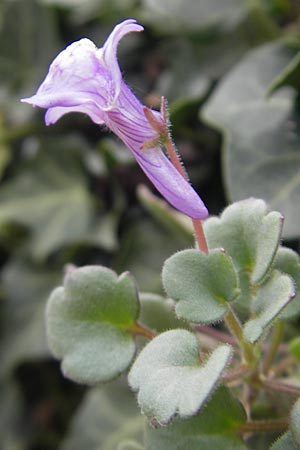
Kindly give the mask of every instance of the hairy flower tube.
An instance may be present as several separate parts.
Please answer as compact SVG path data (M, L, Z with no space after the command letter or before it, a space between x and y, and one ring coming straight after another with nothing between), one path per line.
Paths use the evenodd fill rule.
M156 188L169 203L182 212L194 219L204 219L208 214L207 209L200 198L189 183L178 171L162 150L159 141L159 132L149 121L144 112L144 107L125 83L122 77L117 58L117 46L122 37L128 33L135 31L142 31L143 27L133 19L128 19L115 26L102 48L98 48L88 39L84 38L71 44L56 57L50 66L48 74L35 94L31 97L22 99L23 102L47 109L45 119L46 125L53 124L66 113L73 112L80 112L85 113L97 124L104 124L123 141L132 153L140 166ZM160 113L152 111L156 118L164 124Z

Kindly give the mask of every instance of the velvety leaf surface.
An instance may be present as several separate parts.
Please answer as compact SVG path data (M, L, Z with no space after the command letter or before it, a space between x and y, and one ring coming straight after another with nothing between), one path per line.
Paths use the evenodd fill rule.
M255 313L256 317L247 322L244 327L244 334L247 340L253 343L257 341L268 327L272 324L274 320L287 305L290 302L294 295L294 288L292 280L288 275L281 274L279 271L274 270L269 278L258 290L256 295L253 300L253 312Z
M274 267L280 271L286 273L291 276L294 282L296 291L296 296L288 307L281 313L281 318L288 319L294 317L300 313L300 259L298 254L292 250L288 248L284 247L280 247L276 256Z
M226 345L219 346L202 365L199 361L199 346L196 336L191 332L184 330L172 330L161 334L155 338L141 351L130 370L128 378L129 384L134 391L138 391L138 402L143 412L150 418L161 425L168 423L173 416L177 414L181 417L191 416L197 412L210 396L229 360L231 353L230 347Z
M240 271L245 271L250 273L252 283L260 283L266 275L274 259L280 240L282 225L282 216L277 212L269 212L265 202L259 199L249 198L249 199L234 203L225 209L220 218L214 217L210 218L204 222L204 229L209 248L222 247L231 256L236 267Z
M87 266L79 269L73 268L69 269L65 278L64 286L55 289L49 299L47 310L47 330L49 346L51 350L57 358L62 359L62 369L65 375L74 380L81 383L93 384L111 380L126 370L134 357L135 345L129 330L136 320L139 312L139 305L135 283L127 272L118 277L113 271L100 266Z
M155 294L147 293L140 293L140 300L141 310L140 312L139 321L150 328L155 330L159 332L165 331L176 328L189 328L188 322L178 319L174 311L175 306L173 301L160 296Z
M176 313L178 317L197 323L210 323L221 319L228 310L227 303L235 300L239 293L238 282L238 278L231 259L225 254L223 250L215 249L207 255L197 250L185 250L174 255L167 260L164 265L162 275L163 284L167 294L177 302L176 307Z
M175 449L177 450L210 448L212 450L218 450L218 448L228 448L246 449L246 446L235 436L236 430L246 419L246 415L244 410L240 403L235 399L225 387L219 387L203 409L197 416L187 419L176 419L166 427L156 429L150 426L146 426L145 439L145 444L149 450L158 450L162 449L171 450ZM221 444L221 433L223 433L223 441ZM208 446L210 441L211 447Z
M294 237L299 236L299 228L296 224L300 221L299 189L300 185L298 176L300 160L299 153L300 141L296 131L296 118L293 111L294 93L285 90L276 93L269 100L266 96L267 89L273 80L291 60L294 53L287 48L283 43L275 42L256 49L245 56L234 69L228 73L210 98L203 111L203 116L206 121L221 129L224 135L223 168L228 197L232 200L238 200L251 196L264 198L275 209L279 210L285 217L286 221L284 233L284 237Z

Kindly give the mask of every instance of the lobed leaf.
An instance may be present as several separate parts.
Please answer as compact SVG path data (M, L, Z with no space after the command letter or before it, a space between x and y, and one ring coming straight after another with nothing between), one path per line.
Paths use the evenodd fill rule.
M172 256L165 262L162 273L162 277L163 285L168 295L177 302L175 310L178 317L182 318L195 323L211 323L221 319L225 315L228 310L228 303L234 301L239 293L238 282L238 278L231 259L225 253L222 249L214 249L207 255L197 250L184 250Z
M178 319L174 312L174 303L171 299L167 299L155 294L147 293L140 293L140 304L141 308L140 313L140 322L144 324L150 328L155 330L159 332L165 331L176 328L190 328L187 322L183 320Z
M204 222L204 229L209 248L222 247L231 256L238 271L244 271L250 273L251 283L261 283L265 277L272 264L276 254L280 240L283 219L280 213L272 211L270 213L265 202L259 199L249 198L249 199L234 203L225 209L220 218L214 217L210 218Z
M162 425L167 423L176 415L183 417L189 417L198 412L214 390L222 373L229 361L232 349L226 345L219 346L202 365L199 360L199 345L196 336L189 331L178 329L165 332L153 339L141 352L133 364L128 377L129 384L134 391L138 391L138 402L143 412L155 422Z
M57 358L62 359L62 369L64 374L75 381L82 383L91 384L104 382L114 379L128 368L135 354L135 346L133 338L129 331L136 321L139 311L138 297L134 281L128 273L124 273L119 277L112 271L100 266L88 266L79 269L73 268L68 271L64 281L64 286L55 289L50 297L47 307L47 335L50 349Z
M281 319L288 319L297 315L299 315L300 311L300 258L298 254L292 250L281 246L278 250L274 264L274 268L291 276L294 282L296 290L296 295L290 305L283 311L281 315Z
M253 343L257 341L274 321L295 295L294 288L292 280L289 276L274 270L266 282L261 286L259 288L253 300L252 306L255 317L247 322L244 326L244 335L249 342Z
M232 396L229 390L223 386L218 388L201 412L197 416L186 419L182 419L176 418L168 427L154 428L148 425L145 431L145 444L149 450L158 450L162 449L167 450L196 450L201 449L219 450L219 448L245 450L246 446L236 437L236 433L240 425L246 421L246 415L242 406L236 398Z

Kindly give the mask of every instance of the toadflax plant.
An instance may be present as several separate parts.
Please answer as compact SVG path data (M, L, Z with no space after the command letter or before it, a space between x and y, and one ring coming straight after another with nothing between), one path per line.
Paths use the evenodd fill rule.
M129 441L119 443L118 449L139 450L247 450L258 442L260 434L271 433L271 450L300 450L300 399L299 366L300 344L298 339L282 343L285 323L300 313L300 260L297 253L281 245L283 218L279 212L271 211L263 200L251 198L231 205L218 217L207 218L207 209L188 181L168 132L168 121L164 99L160 113L143 106L123 81L116 56L118 41L129 32L143 30L134 20L130 19L117 25L102 48L98 49L87 38L73 43L59 54L51 65L48 74L35 95L22 101L47 109L46 124L54 123L64 114L75 111L86 113L96 124L106 124L128 147L145 173L169 203L192 219L196 240L195 248L181 251L167 259L162 270L162 282L167 299L139 292L134 278L127 272L120 275L103 266L68 267L62 285L53 291L48 302L46 314L49 348L60 361L63 373L72 380L90 385L101 385L127 372L129 389L136 393L138 404L146 419L143 442ZM170 210L151 198L152 206L175 220ZM149 315L142 314L146 307Z

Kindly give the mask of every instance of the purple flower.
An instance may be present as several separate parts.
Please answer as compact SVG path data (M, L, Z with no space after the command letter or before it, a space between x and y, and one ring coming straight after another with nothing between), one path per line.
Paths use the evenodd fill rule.
M128 19L117 25L110 35L102 48L97 48L89 39L82 39L71 44L56 57L50 67L47 75L35 95L21 101L47 109L45 120L47 125L54 123L65 114L71 112L79 112L86 113L97 124L104 124L114 132L125 144L130 150L145 173L160 193L176 208L192 218L201 219L207 217L208 213L205 205L191 186L178 171L164 153L159 144L159 133L151 124L145 115L143 106L124 82L117 60L117 47L121 38L128 33L134 31L142 31L143 27L133 19ZM152 111L155 116L163 125L163 121L160 113Z

